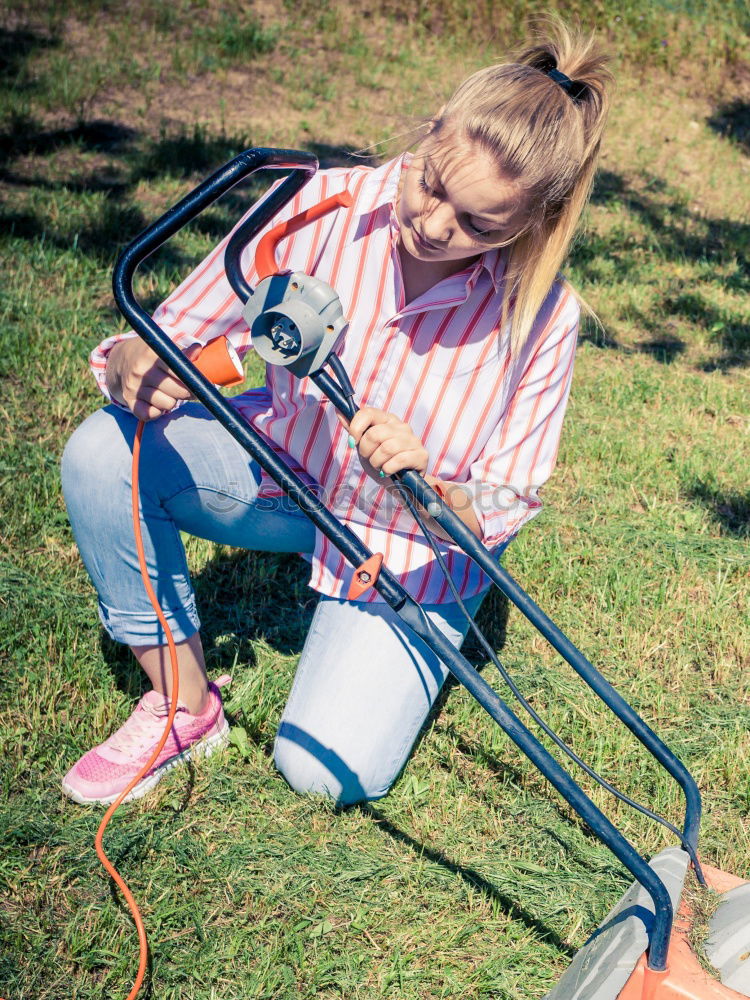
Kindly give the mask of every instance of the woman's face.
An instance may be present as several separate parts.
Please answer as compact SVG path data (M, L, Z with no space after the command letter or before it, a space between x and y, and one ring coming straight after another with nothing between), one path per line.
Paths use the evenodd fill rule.
M509 241L520 232L527 220L527 202L518 183L502 176L493 160L482 148L466 139L458 139L446 142L430 136L418 149L405 172L397 208L403 246L412 257L425 262L460 260L473 257L492 247Z

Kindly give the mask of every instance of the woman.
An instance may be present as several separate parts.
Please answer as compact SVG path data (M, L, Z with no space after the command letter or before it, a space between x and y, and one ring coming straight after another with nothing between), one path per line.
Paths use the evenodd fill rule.
M592 42L555 23L549 35L508 62L471 75L427 126L417 150L379 167L321 170L280 216L288 217L338 191L348 190L354 202L290 237L280 247L280 268L315 274L338 291L349 325L337 347L362 408L348 426L308 379L297 380L283 368L268 368L266 385L231 401L327 504L384 562L454 644L460 645L467 627L414 520L395 498L387 477L414 467L440 489L457 515L497 555L541 505L537 494L554 466L570 383L579 314L577 298L558 273L590 191L607 108L608 73ZM343 805L384 795L403 766L445 677L445 667L371 590L358 603L344 598L353 569L202 407L139 339L127 334L106 339L92 354L93 372L112 403L91 416L73 435L64 455L63 484L77 543L98 592L101 618L111 637L130 646L153 686L121 729L71 767L62 786L78 802L111 802L147 760L163 729L171 682L165 663L165 639L140 583L130 520L130 452L137 418L148 422L142 445L141 500L149 569L178 647L181 702L170 737L156 764L129 797L145 793L175 761L221 746L227 733L219 690L206 677L198 618L179 531L241 547L303 554L311 563L310 585L321 594L277 736L274 761L291 786L301 792L320 792ZM222 266L225 240L159 309L154 317L184 351L226 334L242 354L251 342ZM487 588L487 578L432 522L463 600L474 614ZM243 270L254 285L253 243L243 256Z

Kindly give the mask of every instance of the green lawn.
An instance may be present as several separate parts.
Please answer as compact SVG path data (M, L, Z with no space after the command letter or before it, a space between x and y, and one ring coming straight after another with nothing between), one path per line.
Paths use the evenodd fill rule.
M491 58L474 40L491 12L494 49L519 33L527 5L385 1L361 8L321 4L160 3L37 3L12 2L1 17L0 123L2 502L0 761L0 995L8 1000L125 997L135 974L138 945L127 912L97 864L92 841L101 814L63 799L59 779L77 756L126 718L142 689L140 671L100 632L93 593L71 537L59 489L59 456L68 434L101 402L84 362L92 345L121 324L111 299L110 274L116 251L206 174L248 144L313 148L328 164L375 142L381 157L471 69ZM615 53L618 92L595 196L568 272L601 318L583 331L558 469L545 494L546 510L508 549L506 566L691 768L704 792L704 860L750 879L750 626L748 622L750 255L747 18L742 4L615 4L602 0L596 22ZM153 795L120 811L106 837L107 850L140 901L150 936L152 996L163 1000L233 1000L241 998L541 998L629 881L622 869L463 690L451 685L394 791L371 807L340 812L293 795L272 767L271 744L315 602L303 564L293 558L248 554L190 540L211 673L231 672L232 745L206 762L170 773ZM536 708L599 770L625 790L679 823L682 802L677 790L514 610L496 595L481 610L480 623ZM227 229L263 181L230 196L153 258L139 280L139 295L154 305ZM645 855L669 844L669 835L581 782ZM470 641L468 653L505 698L500 680Z

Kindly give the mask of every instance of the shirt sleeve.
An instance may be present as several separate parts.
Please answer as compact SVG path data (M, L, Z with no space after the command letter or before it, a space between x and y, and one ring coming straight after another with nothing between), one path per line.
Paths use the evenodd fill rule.
M521 527L542 509L539 491L552 473L556 462L563 420L570 389L579 321L580 309L572 291L557 284L542 309L535 326L543 325L542 335L530 336L531 350L521 354L520 363L521 374L515 390L511 393L501 420L470 469L469 483L473 507L482 531L484 546L491 548L510 539Z
M232 234L252 212L266 200L281 181L276 181L269 190L242 218L227 236L169 296L154 312L153 319L183 351L195 343L204 344L222 335L227 336L241 357L251 348L250 333L242 317L242 304L229 285L224 268L224 253ZM271 221L244 249L241 260L242 270L251 286L256 284L258 277L254 261L256 245L268 229L298 212L302 193L309 199L308 188L318 187L315 176ZM106 398L113 403L106 385L106 370L109 353L117 342L138 336L133 330L108 337L93 350L89 358L90 366L99 387ZM283 257L283 247L278 256Z

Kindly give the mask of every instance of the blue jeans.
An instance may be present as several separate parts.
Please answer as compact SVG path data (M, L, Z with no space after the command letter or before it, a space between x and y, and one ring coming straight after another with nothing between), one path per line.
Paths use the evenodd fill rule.
M387 605L360 603L320 596L276 737L274 763L295 791L326 794L341 805L383 796L400 772L447 674L445 666ZM289 498L257 498L261 468L199 404L190 403L144 427L140 466L140 489L144 544L149 573L176 642L185 641L200 625L180 531L232 546L263 551L309 553L314 547L315 527ZM131 452L137 421L131 414L110 405L92 414L69 439L63 458L63 489L76 542L98 594L101 620L112 639L130 645L163 644L166 640L142 585L134 543L131 519ZM423 606L429 617L457 648L469 628L455 603ZM483 594L465 601L472 616L478 610Z

